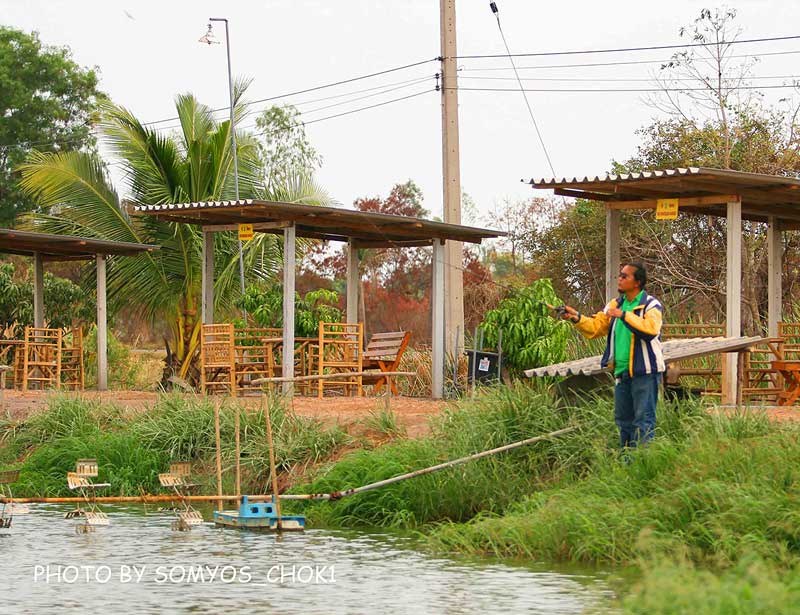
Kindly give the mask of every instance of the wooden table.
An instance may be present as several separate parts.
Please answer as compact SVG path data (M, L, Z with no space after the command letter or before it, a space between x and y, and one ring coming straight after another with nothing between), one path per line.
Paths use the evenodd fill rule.
M778 395L778 405L783 406L792 405L800 396L800 360L776 360L771 362L771 367L782 375L784 382L784 389Z

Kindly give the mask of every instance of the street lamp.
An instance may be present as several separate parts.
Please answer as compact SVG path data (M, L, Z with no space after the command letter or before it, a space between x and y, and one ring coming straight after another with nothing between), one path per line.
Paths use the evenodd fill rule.
M229 30L228 21L226 18L209 18L209 22L224 22L226 42L229 85L230 119L231 149L232 148L234 171L235 195L235 199L239 201L238 160L235 130L234 107L234 91L233 87L231 63ZM241 239L239 239L239 262L240 284L242 295L245 293L245 284L243 258L243 248ZM200 38L198 42L210 45L219 43L214 34L212 28L212 23L209 23L207 33ZM246 321L247 314L244 310L244 316Z

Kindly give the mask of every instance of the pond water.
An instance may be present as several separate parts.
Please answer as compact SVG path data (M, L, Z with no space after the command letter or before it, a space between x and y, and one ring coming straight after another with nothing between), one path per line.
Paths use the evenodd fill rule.
M30 514L16 516L10 529L0 531L0 613L106 613L135 611L139 613L271 613L481 613L578 613L604 606L609 590L599 573L553 571L531 566L501 564L496 561L434 557L415 549L415 539L401 534L309 529L303 533L276 535L217 528L208 522L190 532L170 531L171 515L137 507L106 507L112 523L91 534L75 534L75 522L62 518L67 506L32 505Z

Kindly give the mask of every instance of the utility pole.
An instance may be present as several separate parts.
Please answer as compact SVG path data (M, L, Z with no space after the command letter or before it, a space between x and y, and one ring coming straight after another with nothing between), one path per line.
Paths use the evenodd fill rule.
M455 0L440 0L442 122L443 170L443 205L444 223L461 224L461 192L459 150L458 100L457 87L457 50ZM447 240L444 251L445 305L445 344L446 352L453 353L455 347L463 348L464 320L463 293L462 242ZM461 338L456 342L456 334Z

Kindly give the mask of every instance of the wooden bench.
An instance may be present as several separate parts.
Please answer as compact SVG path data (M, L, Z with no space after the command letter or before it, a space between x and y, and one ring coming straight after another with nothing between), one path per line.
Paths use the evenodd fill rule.
M397 372L403 354L410 341L411 332L398 331L373 334L363 355L363 369L378 369L382 372ZM365 376L362 380L364 384L375 384L375 392L379 392L387 381L393 394L398 395L399 393L395 382L377 373L373 375Z

